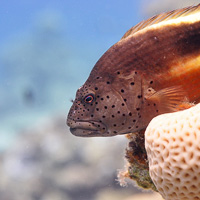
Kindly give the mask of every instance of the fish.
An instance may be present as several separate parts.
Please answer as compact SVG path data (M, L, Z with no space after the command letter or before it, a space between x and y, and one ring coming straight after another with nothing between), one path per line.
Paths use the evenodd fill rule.
M157 15L139 23L126 32L122 38L105 52L95 64L86 82L77 90L75 99L69 111L66 122L69 127L72 134L76 136L87 137L104 137L113 136L137 132L142 132L153 118L160 114L172 112L189 108L195 104L200 102L200 4L198 5L175 10Z

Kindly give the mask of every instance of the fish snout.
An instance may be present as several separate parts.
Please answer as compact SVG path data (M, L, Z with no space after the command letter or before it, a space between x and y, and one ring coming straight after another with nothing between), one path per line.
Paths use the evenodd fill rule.
M68 117L66 121L66 124L70 127L74 126L73 125L73 120Z
M66 122L69 127L70 127L70 131L73 135L78 136L87 137L96 136L100 136L104 135L107 131L107 129L105 125L103 123L94 121L76 121L72 119L68 118Z

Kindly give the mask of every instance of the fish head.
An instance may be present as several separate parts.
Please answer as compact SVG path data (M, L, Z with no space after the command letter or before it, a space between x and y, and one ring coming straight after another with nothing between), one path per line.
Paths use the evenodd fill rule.
M102 82L96 85L92 84L91 85L86 82L82 87L77 90L76 97L70 110L68 116L67 120L67 124L70 128L71 133L77 136L87 137L96 136L94 137L111 136L127 133L129 131L124 129L128 126L127 117L129 116L129 112L125 101L121 94L113 88L110 84Z

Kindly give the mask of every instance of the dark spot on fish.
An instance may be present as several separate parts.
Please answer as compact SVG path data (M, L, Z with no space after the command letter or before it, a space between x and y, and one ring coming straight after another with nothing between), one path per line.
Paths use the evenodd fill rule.
M113 133L117 133L117 131L113 131Z
M128 99L124 99L125 103L127 100Z
M132 113L130 111L129 116L132 116Z
M98 90L98 87L95 87L95 90Z
M87 109L87 111L90 111L90 109Z
M107 106L104 106L105 109L107 109Z
M154 105L155 106L156 106L155 102Z
M116 124L113 124L114 127L116 127Z
M142 98L142 95L138 95L137 97L138 99Z
M115 108L115 105L112 105L112 108Z
M139 109L141 108L136 108L137 111L141 110Z
M102 102L104 99L105 98L101 98Z
M121 92L124 93L124 91L125 90L121 89Z
M98 103L99 102L95 102L96 106Z
M98 98L101 96L97 95L97 99Z
M137 74L136 70L135 73L136 74Z
M124 125L124 123L121 124Z
M92 117L94 117L93 113L91 116Z
M108 99L111 97L107 96Z
M158 110L155 111L158 112Z
M128 129L131 129L133 127L128 127Z
M148 105L149 106L150 106L149 102Z
M99 77L96 77L96 79L99 79Z
M129 84L133 85L136 83L132 82Z
M134 118L133 122L135 123L136 121Z
M138 128L138 126L135 127Z
M119 111L116 113L120 114L120 111Z
M117 74L120 74L120 71L118 71Z
M126 104L123 103L120 105L124 106Z
M108 82L107 80L107 84L110 84L109 80Z
M99 108L96 108L97 111L99 111Z
M150 81L150 84L153 84L153 81Z
M122 116L127 116L124 114L122 114Z
M116 116L112 115L112 119L113 118Z
M104 114L102 117L103 118L105 118Z

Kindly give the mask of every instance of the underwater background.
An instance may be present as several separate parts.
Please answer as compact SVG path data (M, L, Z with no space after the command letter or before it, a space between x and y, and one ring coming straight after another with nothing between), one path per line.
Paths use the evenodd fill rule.
M0 0L0 111L0 200L7 200L79 200L134 199L134 194L142 192L131 184L124 188L120 187L117 178L118 169L124 169L124 153L126 146L126 140L124 136L120 136L109 138L81 138L71 135L65 121L73 98L77 89L84 83L95 63L106 50L120 39L126 31L139 22L161 12L199 3L199 1L190 0L143 0L139 1L129 0L107 0L95 1L45 0L41 1L37 0Z

